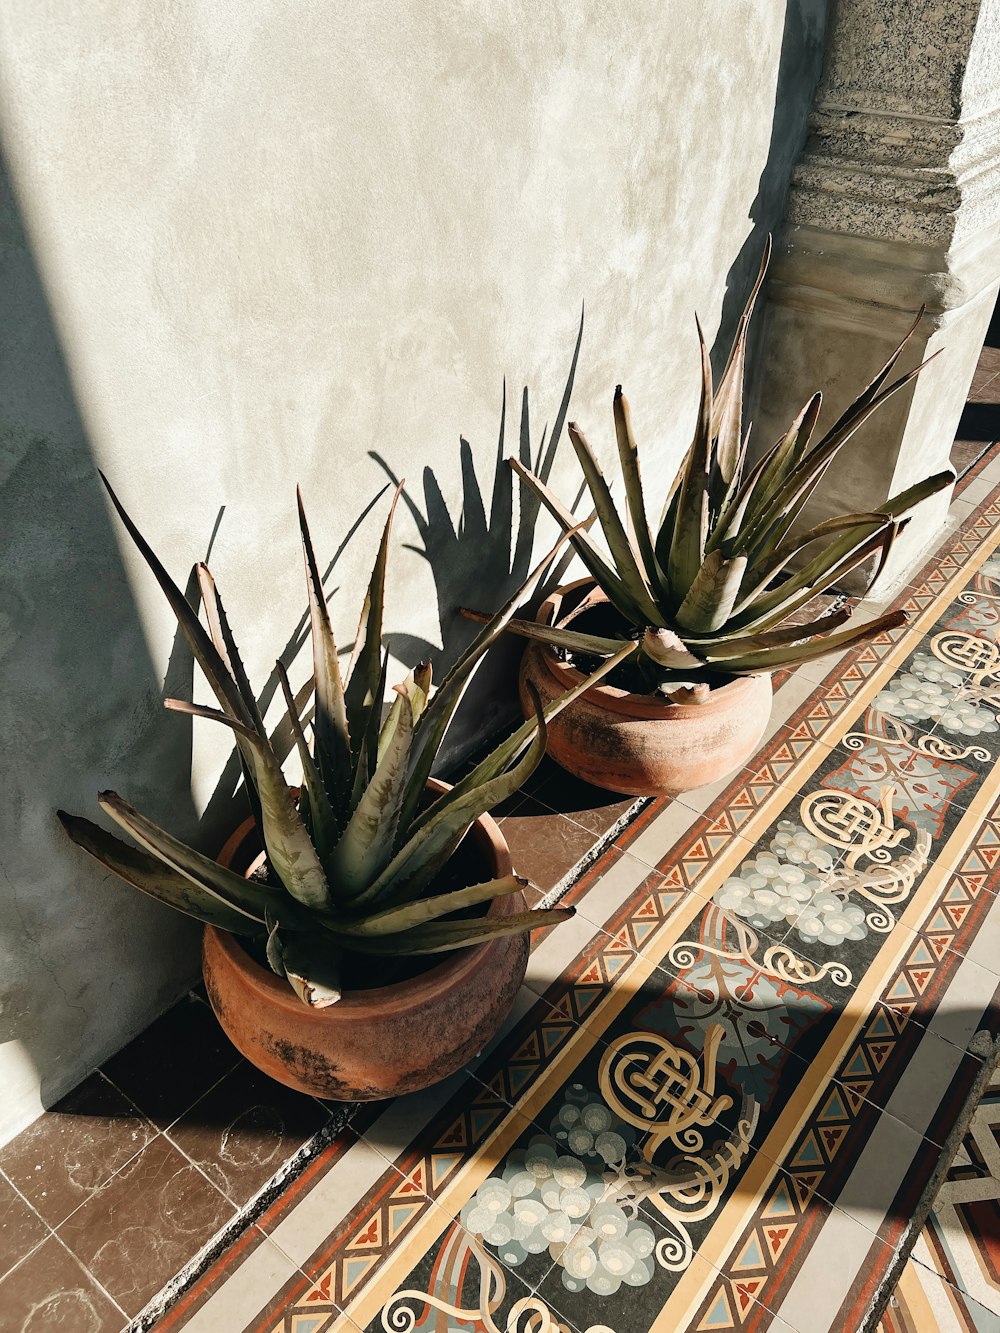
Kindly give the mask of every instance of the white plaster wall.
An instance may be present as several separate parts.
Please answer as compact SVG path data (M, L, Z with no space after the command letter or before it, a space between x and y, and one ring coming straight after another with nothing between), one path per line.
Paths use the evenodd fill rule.
M227 815L214 795L227 751L223 738L160 713L165 674L175 694L190 676L159 593L109 516L94 473L101 466L179 581L203 554L224 505L211 559L253 678L262 681L295 627L304 603L292 492L301 481L321 552L331 553L385 480L376 450L424 509L426 465L457 525L461 502L460 435L488 498L504 376L514 408L528 383L534 442L557 408L584 298L588 312L573 412L607 455L614 383L630 393L650 480L664 479L689 440L696 372L693 314L697 308L710 337L736 314L767 229L776 227L819 66L824 0L594 0L334 4L294 0L8 0L0 12L0 134L11 183L0 223L0 505L0 705L6 796L0 807L0 1139L10 1135L160 1011L197 972L195 929L92 868L53 825L54 806L93 814L96 790L112 785L149 812L211 845ZM438 594L410 514L401 515L387 619L402 661L440 643ZM499 560L476 549L472 510L467 545L439 550L447 597L496 604L505 590ZM362 525L331 577L337 629L349 641L386 501ZM564 447L554 477L562 492L575 490L578 472ZM486 727L508 702L503 682L474 725Z

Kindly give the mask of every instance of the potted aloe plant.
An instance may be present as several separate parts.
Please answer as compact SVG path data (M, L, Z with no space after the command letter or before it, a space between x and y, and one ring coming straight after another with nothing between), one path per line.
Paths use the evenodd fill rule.
M410 672L383 718L388 659L382 645L383 604L392 510L382 535L349 667L343 675L301 498L299 517L306 568L313 656L312 707L304 718L309 690L293 696L282 664L277 665L302 774L300 788L289 786L245 671L212 575L204 564L197 567L207 630L104 480L117 512L171 605L183 634L218 701L218 709L170 699L166 707L221 723L234 732L253 814L215 860L185 845L108 790L98 804L139 846L129 845L87 819L57 812L70 837L106 867L142 891L204 922L203 968L210 1001L224 1029L241 1052L265 1072L298 1090L333 1098L369 1101L425 1086L451 1074L484 1044L504 1019L525 973L529 930L564 920L573 909L525 910L524 881L513 874L508 849L488 811L514 792L536 766L544 752L547 721L571 700L569 695L542 708L451 787L430 777L443 739L475 665L536 585L559 547L554 548L434 691L429 664Z
M912 380L922 366L885 383L924 311L870 384L822 437L813 442L822 397L815 393L786 432L753 467L748 463L748 440L742 432L744 358L748 325L767 267L769 244L717 389L699 324L702 394L692 443L668 494L658 527L649 524L628 403L618 385L612 412L625 494L625 515L620 514L593 451L575 422L568 428L607 548L603 551L546 485L516 458L509 461L557 520L591 575L546 599L533 622L510 618L506 628L530 639L521 668L521 698L526 710L536 695L546 702L580 685L594 664L611 661L631 641L633 655L571 703L549 730L549 753L566 769L601 787L636 794L675 794L715 781L747 761L768 725L771 697L770 673L853 645L906 622L901 610L849 625L850 609L833 609L810 619L807 604L874 559L866 587L875 581L910 508L954 482L950 468L896 495L871 511L845 514L805 528L799 519L845 442L886 399Z

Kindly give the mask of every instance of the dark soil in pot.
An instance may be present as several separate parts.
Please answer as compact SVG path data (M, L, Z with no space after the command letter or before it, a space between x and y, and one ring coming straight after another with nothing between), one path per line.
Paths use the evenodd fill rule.
M657 667L644 655L639 655L615 667L603 680L604 684L638 695L656 695L662 683L672 691L688 684L704 682L714 689L726 684L732 677L710 670L669 673ZM637 640L640 634L612 604L606 602L595 605L585 605L581 610L566 617L562 623L563 627L595 636ZM560 648L552 648L557 660L588 676L605 660L597 656Z

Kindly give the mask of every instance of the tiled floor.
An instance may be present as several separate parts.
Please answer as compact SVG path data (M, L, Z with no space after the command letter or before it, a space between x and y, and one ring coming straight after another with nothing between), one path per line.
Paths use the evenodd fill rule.
M955 447L970 466L954 511L962 524L904 594L912 625L857 653L778 680L770 730L753 762L725 782L670 802L615 799L545 765L501 820L517 866L544 896L567 890L578 917L537 941L513 1014L470 1071L426 1092L346 1114L264 1080L227 1045L202 997L194 994L0 1152L0 1331L117 1333L125 1326L204 1333L316 1333L422 1329L439 1333L636 1333L715 1329L841 1331L874 1327L887 1300L882 1333L1000 1330L999 1088L986 1093L921 1234L934 1191L992 1071L993 1039L1000 1030L1000 769L995 768L1000 708L1000 465L972 435L990 433L981 413ZM989 350L973 391L985 407L1000 398L1000 357Z

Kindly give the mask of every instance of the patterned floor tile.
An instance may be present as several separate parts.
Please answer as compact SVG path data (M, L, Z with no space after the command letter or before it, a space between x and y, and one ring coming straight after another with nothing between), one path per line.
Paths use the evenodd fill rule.
M359 1109L351 1127L326 1144L157 1328L258 1333L385 1333L386 1328L531 1333L691 1333L722 1329L844 1333L870 1327L967 1108L987 1078L1000 1027L1000 769L1000 562L992 553L1000 512L984 505L992 461L981 460L952 511L953 535L903 594L912 623L842 656L781 677L767 734L751 763L700 793L642 803L569 780L548 763L501 813L516 866L533 880L532 901L564 892L577 915L559 928L534 933L526 981L498 1034L464 1073L413 1097ZM203 1059L164 1090L141 1043L52 1122L74 1168L67 1172L26 1140L0 1159L11 1180L8 1281L62 1237L88 1269L82 1275L132 1315L180 1263L202 1244L327 1120L329 1110L267 1086L223 1049L195 1001L169 1021L190 1030ZM937 1232L928 1227L885 1320L917 1308L991 1318L998 1304L986 1279L996 1259L988 1239L971 1259L958 1240L986 1232L998 1199L992 1164L998 1140L986 1111L944 1184ZM153 1238L147 1217L153 1197L168 1221ZM189 1230L183 1245L171 1230L178 1217Z

